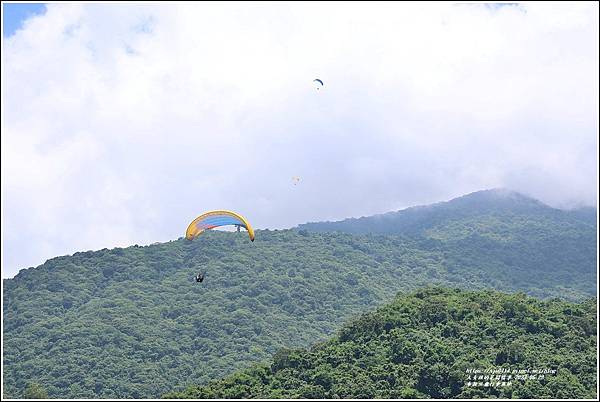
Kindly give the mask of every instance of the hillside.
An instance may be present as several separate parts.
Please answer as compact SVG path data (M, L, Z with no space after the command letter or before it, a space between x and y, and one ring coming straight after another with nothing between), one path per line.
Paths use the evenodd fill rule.
M433 284L471 289L489 288L506 291L521 291L543 298L558 297L575 301L596 295L596 228L580 218L558 227L534 214L506 214L475 221L456 212L457 218L443 228L439 226L425 235L314 233L304 230L257 231L255 243L250 243L244 233L208 232L191 243L183 239L149 246L107 249L54 258L37 267L21 271L15 278L3 280L4 396L21 396L29 383L39 383L51 397L74 398L129 398L156 397L178 385L198 384L222 377L248 365L268 358L282 347L304 347L334 333L344 321L357 314L387 302L399 291L407 291ZM206 281L199 285L192 280L196 272L206 269Z
M512 229L525 230L523 223L531 224L533 220L539 225L543 224L555 228L579 226L596 227L596 208L586 207L573 210L563 210L552 208L536 200L516 192L504 189L494 189L476 192L444 202L423 206L412 207L402 210L368 217L352 218L334 222L315 222L298 225L297 229L315 232L338 232L361 234L368 233L410 235L419 235L436 238L445 234L449 236L457 234L465 235L478 231L486 235L501 234L505 227L493 225L502 219L513 222ZM463 233L456 233L458 223Z
M587 207L571 210L563 210L552 208L536 200L512 191L501 189L495 189L476 192L445 202L368 217L332 222L309 223L296 227L301 232L399 235L417 239L427 250L439 252L442 263L452 280L458 284L463 281L457 275L487 275L493 288L504 290L512 290L502 285L512 278L518 289L526 290L530 294L542 297L552 296L544 286L538 286L542 277L544 283L564 284L560 296L575 299L576 295L569 295L574 277L587 278L588 283L580 282L575 286L591 295L596 293L596 272L597 212L595 208ZM502 283L495 280L502 277Z
M472 292L435 288L398 296L392 303L355 319L342 327L333 338L307 349L282 349L271 360L206 385L189 387L185 391L166 394L168 398L481 398L596 398L596 320L596 302L592 299L578 305L557 300L542 301L520 294L509 295L490 291Z

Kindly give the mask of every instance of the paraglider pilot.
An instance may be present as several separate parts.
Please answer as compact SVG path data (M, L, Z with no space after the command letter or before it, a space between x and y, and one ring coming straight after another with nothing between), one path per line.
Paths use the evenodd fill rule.
M201 282L205 279L204 278L205 273L203 273L199 272L196 276L195 278L196 282Z

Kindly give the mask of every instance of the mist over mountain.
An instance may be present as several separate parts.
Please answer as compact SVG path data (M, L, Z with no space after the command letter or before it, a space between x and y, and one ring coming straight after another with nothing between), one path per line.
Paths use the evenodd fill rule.
M569 210L563 210L550 207L537 200L507 189L492 189L475 192L444 202L423 206L410 207L403 210L367 217L353 218L332 222L314 222L298 225L297 229L319 232L339 231L349 233L369 233L419 235L426 235L453 222L468 219L513 219L519 216L541 220L553 225L571 225L576 221L590 225L596 226L596 209L592 207L585 207Z

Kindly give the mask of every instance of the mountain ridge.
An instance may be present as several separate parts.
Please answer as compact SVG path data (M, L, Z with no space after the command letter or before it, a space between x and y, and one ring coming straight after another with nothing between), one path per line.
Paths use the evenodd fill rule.
M501 213L462 217L450 214L442 225L426 226L422 234L380 234L316 233L303 230L259 230L253 243L243 233L208 231L192 242L183 239L151 245L88 251L51 259L37 267L23 270L12 279L3 279L4 395L23 396L29 382L41 384L52 398L129 398L156 397L172 389L173 384L205 383L267 358L282 347L304 347L333 333L343 322L354 315L383 304L400 291L409 291L429 285L522 292L544 299L559 297L576 302L596 294L596 227L577 218L559 221L534 214ZM201 286L192 277L200 270L208 272Z
M334 221L309 222L296 226L294 230L306 230L319 232L338 231L349 233L420 234L429 227L439 224L444 220L446 214L453 213L453 218L462 218L488 214L511 213L526 214L549 217L558 221L570 220L576 218L587 224L596 224L596 209L592 207L584 207L571 210L565 210L551 207L535 199L512 190L498 188L473 192L450 200L431 204L414 206L399 210L373 215L356 218L350 218Z

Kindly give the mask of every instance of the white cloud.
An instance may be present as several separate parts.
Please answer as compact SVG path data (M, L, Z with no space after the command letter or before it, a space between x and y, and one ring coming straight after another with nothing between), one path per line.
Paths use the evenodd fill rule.
M480 5L356 3L200 4L49 4L46 14L30 19L22 30L4 41L2 158L4 277L56 255L82 250L164 241L182 236L188 222L203 211L216 208L237 209L259 228L288 227L302 222L365 215L444 199L485 188L505 186L530 194L554 205L595 204L597 190L598 4L532 4L492 8ZM311 82L317 76L325 81L325 87L317 92ZM291 177L300 176L302 181L294 187Z

